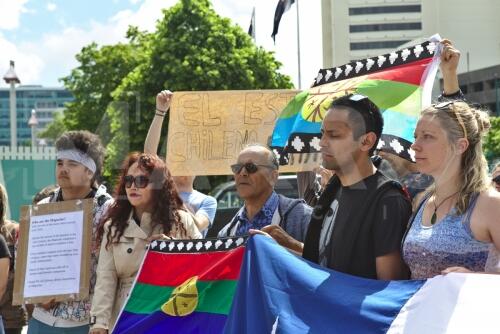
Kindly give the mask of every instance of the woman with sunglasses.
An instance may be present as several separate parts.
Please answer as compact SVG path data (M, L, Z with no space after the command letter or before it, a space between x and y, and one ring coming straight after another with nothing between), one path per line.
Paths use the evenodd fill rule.
M452 272L484 272L487 268L487 260L490 247L500 251L500 225L497 220L500 215L500 194L491 189L487 171L487 163L482 151L482 139L491 126L486 112L474 108L462 101L451 100L429 107L423 111L415 129L415 140L412 146L418 170L434 178L434 183L427 191L410 221L410 227L403 241L403 257L410 269L412 278L416 279L427 278ZM441 70L456 70L460 53L449 44L444 45ZM448 74L448 83L445 79L445 95L459 90L457 76ZM449 78L455 78L450 85Z
M173 183L172 178L164 162L157 155L142 153L132 153L125 160L122 166L120 179L115 194L116 198L101 226L98 233L98 240L102 240L97 271L97 282L92 303L91 318L92 325L90 333L106 333L113 328L117 316L126 299L133 281L139 269L148 244L152 240L164 238L187 239L196 239L202 237L195 224L191 214L183 209L183 204Z

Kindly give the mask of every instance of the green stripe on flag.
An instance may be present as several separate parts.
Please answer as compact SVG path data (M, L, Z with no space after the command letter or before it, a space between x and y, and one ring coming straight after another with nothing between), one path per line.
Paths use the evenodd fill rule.
M422 94L420 86L399 82L384 80L364 80L356 89L357 93L367 96L382 110L390 109L390 110L408 115L419 116L421 109L421 98Z
M196 283L199 299L195 311L211 313L225 314L229 313L237 283L237 280L220 280L216 281L199 281ZM140 314L150 314L156 311L160 310L161 306L168 300L175 287L163 286L165 287L139 283L136 284L126 305L125 311Z
M305 91L298 93L287 105L281 112L279 116L280 119L290 118L296 116L301 110L304 103L308 97L310 92L306 91Z

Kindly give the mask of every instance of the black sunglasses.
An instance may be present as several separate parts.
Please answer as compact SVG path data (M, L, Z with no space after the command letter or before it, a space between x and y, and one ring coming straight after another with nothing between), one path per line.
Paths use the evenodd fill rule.
M500 184L500 175L496 176L496 177L492 179L492 183L493 182L497 184Z
M258 167L263 167L272 169L276 169L276 167L274 166L264 165L260 164L256 164L252 162L247 162L249 163L241 164L235 164L231 165L231 169L234 174L239 174L243 168L244 167L249 174L252 174L258 171Z
M148 177L143 175L139 175L135 177L131 175L126 175L124 178L126 188L130 188L132 186L133 182L137 188L146 188L150 181Z

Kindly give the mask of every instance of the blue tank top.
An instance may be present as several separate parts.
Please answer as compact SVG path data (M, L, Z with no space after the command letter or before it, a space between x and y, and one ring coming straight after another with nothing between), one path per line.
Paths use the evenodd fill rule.
M403 257L411 271L411 275L413 279L424 279L433 277L440 274L445 268L456 266L461 266L473 271L484 271L489 249L490 243L483 242L476 240L473 236L470 226L470 218L478 197L477 193L472 199L466 212L461 215L456 215L456 211L454 207L443 219L433 226L426 226L422 225L422 216L428 197L415 215L414 221L407 235L403 245Z

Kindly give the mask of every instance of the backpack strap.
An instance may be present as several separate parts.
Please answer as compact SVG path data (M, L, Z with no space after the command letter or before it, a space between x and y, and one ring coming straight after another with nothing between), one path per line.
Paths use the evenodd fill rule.
M283 215L283 210L281 206L281 198L285 196L279 195L280 199L278 206L278 211L280 218L279 226L284 230L286 231L287 226L288 222L287 218L289 214L293 209L293 208L297 206L299 204L304 202L302 201L294 201Z

